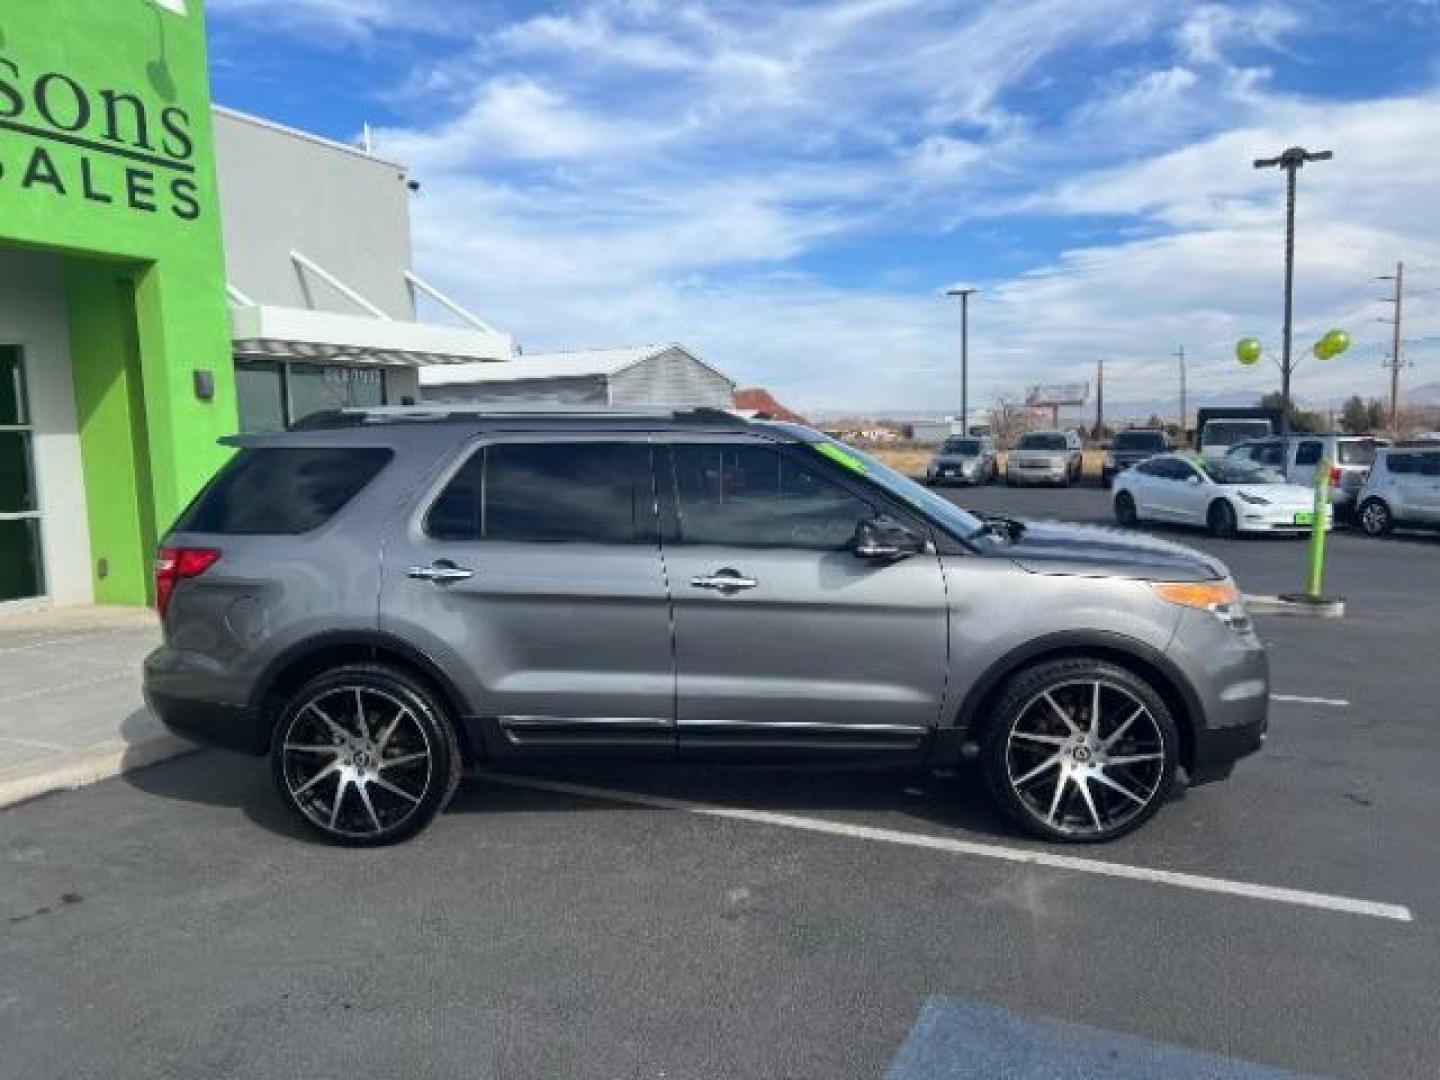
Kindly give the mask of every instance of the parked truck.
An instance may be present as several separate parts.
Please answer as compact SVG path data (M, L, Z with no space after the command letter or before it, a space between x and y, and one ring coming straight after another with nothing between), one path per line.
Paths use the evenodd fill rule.
M1195 449L1205 458L1222 458L1232 446L1244 441L1268 437L1280 432L1282 416L1280 409L1265 407L1216 407L1198 409L1195 430Z

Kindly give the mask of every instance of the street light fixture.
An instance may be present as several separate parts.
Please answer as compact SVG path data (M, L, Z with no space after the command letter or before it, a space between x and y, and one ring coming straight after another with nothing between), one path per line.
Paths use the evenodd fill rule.
M979 291L973 287L965 286L957 286L946 290L946 296L960 297L962 314L962 361L961 384L961 414L962 434L969 436L968 387L968 304L970 296Z
M1285 171L1287 186L1284 315L1281 368L1282 378L1282 433L1288 435L1291 404L1290 383L1293 369L1292 354L1292 333L1296 172L1308 162L1331 160L1333 151L1310 152L1301 147L1291 147L1276 157L1253 160L1254 168L1279 168Z

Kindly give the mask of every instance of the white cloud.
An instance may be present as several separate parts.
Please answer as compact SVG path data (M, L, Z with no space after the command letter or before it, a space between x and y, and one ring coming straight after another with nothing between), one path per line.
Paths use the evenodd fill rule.
M1440 278L1440 165L1426 150L1440 137L1440 95L1427 91L1346 103L1283 94L1261 60L1313 32L1291 6L1159 0L814 0L785 4L714 0L590 0L504 21L496 13L477 40L457 21L453 51L425 80L424 108L376 133L380 151L409 162L424 186L414 205L417 262L427 276L535 349L679 338L746 382L766 383L798 407L942 407L958 404L956 313L936 288L954 276L980 277L972 312L972 399L1090 373L1105 357L1111 402L1162 397L1173 390L1173 348L1186 342L1194 393L1270 389L1273 370L1239 371L1228 357L1234 338L1250 332L1278 345L1283 178L1249 163L1297 142L1336 149L1336 160L1302 173L1297 343L1335 323L1352 329L1356 354L1329 367L1302 366L1300 393L1380 392L1373 282L1401 253ZM419 19L436 28L432 0L295 0L305 26L373 37ZM1440 337L1440 301L1413 305L1413 338ZM1018 237L1002 254L978 271L972 255L983 232ZM277 10L268 0L211 0L211 9L239 18ZM930 260L911 269L885 249L923 248ZM1440 360L1440 346L1414 347L1411 358ZM1050 230L1072 238L1057 253Z

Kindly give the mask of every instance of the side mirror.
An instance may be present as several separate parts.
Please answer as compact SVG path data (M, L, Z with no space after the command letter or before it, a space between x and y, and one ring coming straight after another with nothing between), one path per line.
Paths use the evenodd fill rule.
M893 519L884 516L858 522L852 542L852 550L858 558L875 560L897 560L923 551L925 546L923 539Z

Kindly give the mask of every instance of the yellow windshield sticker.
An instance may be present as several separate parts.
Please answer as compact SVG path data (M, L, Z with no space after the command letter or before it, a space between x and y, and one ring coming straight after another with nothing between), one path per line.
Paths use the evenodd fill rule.
M864 475L868 472L864 461L836 445L828 442L821 442L813 444L820 453L853 472Z

